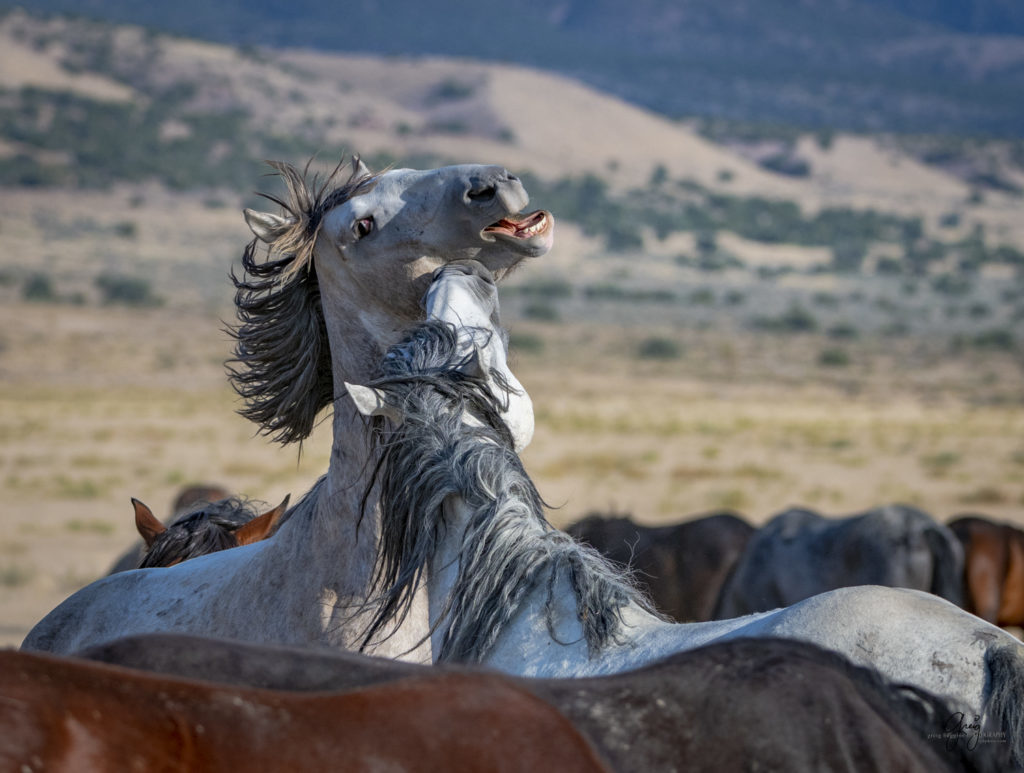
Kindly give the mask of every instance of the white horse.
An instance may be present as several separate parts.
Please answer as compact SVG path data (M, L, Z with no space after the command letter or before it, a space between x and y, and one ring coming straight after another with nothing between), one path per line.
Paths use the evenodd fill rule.
M281 442L299 441L308 435L321 408L333 406L333 447L328 472L290 513L276 535L262 542L199 558L170 568L126 572L101 579L71 596L31 629L22 648L66 653L132 633L171 631L262 642L346 648L363 626L350 619L364 605L378 546L378 514L374 496L364 502L362 495L376 458L369 449L365 422L343 390L343 380L368 380L387 347L424 314L422 300L436 270L455 260L476 258L501 277L524 258L545 254L552 244L553 220L547 212L519 215L529 199L520 181L501 167L468 165L425 171L398 169L375 175L356 162L346 183L332 189L328 182L308 184L292 166L276 165L288 187L287 200L277 200L286 216L246 211L246 218L257 238L248 247L236 298L241 323L237 330L235 386L247 403L242 412ZM421 594L398 632L371 647L376 653L429 659L429 652L409 653L427 632L427 600ZM459 270L433 284L435 297L447 284L466 281ZM270 255L263 263L255 257L259 240L269 245Z
M598 554L551 527L544 519L541 500L514 452L517 429L531 424L521 415L533 410L506 367L501 333L486 323L496 316L497 298L492 284L490 295L476 293L486 304L473 318L474 329L448 330L436 324L419 327L383 359L382 376L364 387L348 386L363 413L388 417L396 427L384 437L384 456L380 474L383 552L376 573L382 599L368 636L401 612L411 591L426 573L435 659L476 662L513 674L543 677L576 677L621 672L706 643L740 637L783 637L808 641L874 667L890 680L925 689L967 710L948 721L970 736L975 722L1012 744L1018 764L1024 757L1021 703L1024 698L1024 648L1008 634L940 598L918 591L863 586L824 593L787 608L723 621L674 625L658 617L624 577Z

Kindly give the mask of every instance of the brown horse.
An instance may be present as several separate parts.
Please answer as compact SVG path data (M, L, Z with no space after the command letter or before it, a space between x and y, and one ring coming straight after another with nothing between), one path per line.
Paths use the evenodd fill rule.
M115 562L107 574L113 574L138 568L148 568L174 565L182 561L233 547L260 541L274 532L287 508L288 497L277 507L261 515L245 500L229 496L221 489L206 487L189 487L181 492L176 501L173 515L164 522L155 517L151 509L139 500L132 498L136 528L143 540L126 550ZM217 500L206 500L205 496L220 493L225 495ZM183 509L179 506L188 501Z
M647 592L656 609L679 622L711 620L720 590L755 529L743 519L731 513L721 513L700 517L670 525L650 527L636 523L627 515L619 516L591 513L565 530L576 539L592 546L608 558L631 569L639 586Z
M1007 523L998 523L979 516L962 516L947 524L963 544L965 556L965 608L989 622L1002 626L1024 626L1024 531Z
M72 658L8 651L0 652L0 771L188 771L192 773L235 771L461 771L538 773L545 770L593 773L608 770L597 754L559 711L502 676L486 674L434 673L349 692L303 694L231 687L151 674Z
M202 505L177 519L169 526L165 526L143 502L132 498L136 527L145 544L145 553L138 564L138 568L166 567L206 554L260 541L270 535L287 509L290 496L286 497L278 506L257 516L254 509L245 502L233 497Z
M189 484L181 488L175 498L169 515L163 522L168 525L177 517L195 509L202 504L209 504L231 497L231 492L216 484ZM122 553L113 563L107 574L113 574L138 568L139 564L146 552L145 542L138 541Z

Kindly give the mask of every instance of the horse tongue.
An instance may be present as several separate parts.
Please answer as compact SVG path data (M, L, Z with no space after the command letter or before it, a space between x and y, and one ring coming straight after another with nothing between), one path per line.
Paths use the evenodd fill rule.
M541 210L529 214L518 219L511 217L504 218L485 228L484 232L498 232L519 238L524 238L535 235L545 227L547 219L547 213Z

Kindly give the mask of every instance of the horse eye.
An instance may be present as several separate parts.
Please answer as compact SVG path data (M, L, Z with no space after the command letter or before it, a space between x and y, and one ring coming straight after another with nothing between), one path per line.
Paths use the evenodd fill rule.
M358 219L353 226L353 231L357 239L361 239L371 233L374 227L374 221L372 217Z

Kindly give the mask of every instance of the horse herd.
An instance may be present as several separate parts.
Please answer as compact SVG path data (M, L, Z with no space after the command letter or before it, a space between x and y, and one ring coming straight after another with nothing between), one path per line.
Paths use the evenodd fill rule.
M1024 627L1024 530L977 515L958 516L944 526L919 509L904 505L890 505L842 518L831 518L799 507L785 510L757 529L736 513L715 513L664 526L646 527L623 515L592 513L567 527L568 534L595 547L609 559L632 567L640 583L660 611L678 621L723 619L784 606L838 587L865 585L914 588L936 594L998 626Z
M314 179L278 163L288 194L275 200L286 214L245 212L254 235L235 283L239 320L231 378L244 403L243 413L281 443L302 441L324 407L332 406L334 442L328 471L298 503L262 514L217 490L166 527L139 501L132 501L142 542L112 573L72 595L35 626L18 651L0 652L0 770L344 770L591 771L758 770L1001 771L1024 767L1024 647L997 625L1017 624L1022 587L1021 532L972 517L944 527L911 507L887 507L837 522L794 509L756 530L730 513L651 530L622 519L584 518L566 534L549 526L541 498L517 456L533 435L533 404L508 365L495 283L519 263L551 249L553 218L547 212L521 213L529 200L520 180L499 167L471 165L373 174L356 160L344 184ZM259 242L269 245L267 261L255 259Z

